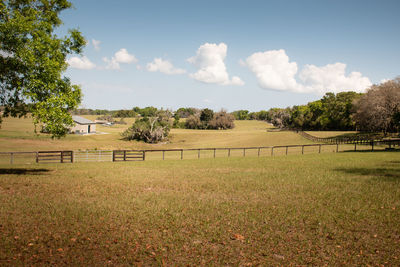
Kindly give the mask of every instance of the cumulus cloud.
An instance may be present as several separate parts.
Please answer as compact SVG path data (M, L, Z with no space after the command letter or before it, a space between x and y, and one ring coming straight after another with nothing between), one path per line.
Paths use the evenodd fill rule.
M68 59L67 60L68 65L72 68L81 69L87 70L92 69L96 67L96 65L89 60L86 56L81 57L77 57L75 56Z
M153 61L153 62L148 63L146 67L148 71L153 72L159 71L166 74L171 75L178 74L182 74L186 72L186 70L178 68L175 68L172 63L171 64L168 60L164 60L161 58L155 58Z
M93 46L96 51L100 51L100 45L101 41L93 39L92 38L91 42Z
M342 63L335 63L320 67L313 65L306 65L301 72L299 76L305 87L307 91L315 92L321 94L328 92L332 92L337 93L343 91L347 91L364 92L366 88L370 87L372 84L368 77L363 77L360 72L352 72L346 76L346 64Z
M195 56L188 59L188 62L192 64L199 69L198 71L189 75L193 79L206 83L213 83L223 85L244 85L244 83L239 77L235 76L230 79L225 66L224 60L226 56L227 52L227 45L223 43L215 44L205 43L199 47Z
M111 69L118 70L120 69L120 65L121 63L126 64L134 63L138 62L138 61L134 55L128 53L128 51L124 48L122 48L114 54L114 56L110 59L109 59L105 57L104 56L103 61L107 63L106 69Z
M286 91L286 90L293 91L300 91L303 89L297 83L295 79L296 74L298 69L296 62L290 62L289 59L284 50L273 50L264 52L260 52L252 54L251 56L247 58L245 63L249 68L256 76L258 81L259 86L266 89L272 89Z
M243 65L247 66L256 76L260 88L284 91L289 91L303 93L310 93L323 94L327 92L333 92L337 93L343 91L350 91L363 92L372 84L368 78L363 76L360 72L352 72L346 76L346 64L342 63L329 64L325 66L320 67L313 65L305 65L299 75L301 83L296 80L298 69L296 62L290 62L289 58L286 54L285 50L281 49L255 53L248 57L245 62L241 61Z

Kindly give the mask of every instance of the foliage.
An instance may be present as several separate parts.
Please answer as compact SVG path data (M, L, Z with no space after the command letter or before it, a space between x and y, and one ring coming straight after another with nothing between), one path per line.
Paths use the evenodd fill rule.
M179 116L181 118L187 118L191 115L196 115L194 114L198 113L198 110L194 108L182 108L184 107L180 108L175 112L175 115Z
M192 115L187 118L185 123L185 127L189 129L230 129L234 128L234 119L233 115L229 114L224 109L219 112L215 113L211 110L206 108L201 111L200 115Z
M78 85L72 85L69 78L61 76L67 67L66 56L72 53L81 53L86 42L78 30L70 30L68 36L60 38L54 33L55 29L63 23L59 17L60 12L71 7L71 3L66 0L11 0L0 2L0 105L4 105L4 112L2 116L22 117L31 111L35 124L42 122L53 137L60 137L65 136L73 122L72 118L69 112L77 107L81 99L81 91ZM31 110L27 108L27 103L31 104Z
M249 111L247 110L238 110L233 112L232 113L232 114L236 120L246 120L250 119L249 115Z
M207 108L206 108L202 110L200 115L200 119L203 123L203 124L207 125L209 121L213 118L214 114L215 113L211 110Z
M202 124L199 116L195 115L191 115L186 119L185 126L188 129L200 129Z
M226 129L230 129L234 128L234 119L235 119L233 115L228 113L224 110L221 110L221 111L214 114L213 119L209 122L208 127L210 129L215 129L219 130L220 129L224 130Z
M114 111L113 113L113 117L120 118L125 118L134 117L136 116L136 112L132 110L128 110L120 109L122 110Z
M397 78L378 85L373 85L368 92L359 99L356 104L356 113L354 117L357 124L361 130L370 131L382 131L386 134L388 132L398 132L400 125L400 77Z
M157 143L166 140L168 136L170 129L170 124L169 120L171 117L171 113L168 111L157 111L156 116L152 117L145 117L135 121L135 122L132 126L122 133L123 138L126 140L134 140L143 141L147 143Z
M353 92L342 92L335 95L334 93L328 93L320 100L310 102L306 105L294 106L290 108L283 109L275 108L269 110L268 115L265 115L274 126L281 128L299 129L306 130L355 130L355 124L352 115L353 115L354 103L361 95L361 94Z

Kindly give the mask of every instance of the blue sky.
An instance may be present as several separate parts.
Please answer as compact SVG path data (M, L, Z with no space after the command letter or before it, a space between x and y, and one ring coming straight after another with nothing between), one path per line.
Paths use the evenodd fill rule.
M371 85L400 75L400 15L400 1L379 0L373 1L339 0L277 1L128 1L82 0L73 2L74 8L61 13L64 24L57 32L64 35L69 28L78 28L89 42L82 56L71 56L68 60L70 66L66 74L75 83L81 85L84 96L81 107L112 109L152 106L174 109L181 107L191 107L234 110L245 109L256 111L273 107L286 107L319 99L326 92L355 91L362 92Z

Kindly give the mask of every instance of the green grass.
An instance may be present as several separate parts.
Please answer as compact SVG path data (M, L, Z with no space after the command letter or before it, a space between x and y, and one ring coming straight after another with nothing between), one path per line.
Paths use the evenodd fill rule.
M201 265L205 266L336 265L388 265L395 266L400 264L400 154L395 152L352 153L296 155L256 158L229 158L109 163L92 163L25 165L0 165L0 264L12 266L21 265L81 265L88 266L119 265L172 266Z
M121 149L157 149L190 148L227 147L244 147L263 146L280 145L303 144L311 143L312 142L291 131L276 132L268 132L267 130L273 128L270 124L259 121L235 121L236 128L229 130L203 130L171 129L169 141L159 144L146 144L142 142L130 141L123 141L120 134L122 132L132 124L134 119L130 118L126 118L127 125L115 125L110 127L97 125L96 130L107 134L80 136L82 135L69 135L65 138L57 140L52 140L48 135L42 134L34 134L32 120L29 118L15 119L17 118L5 118L0 131L0 151L26 151L49 150L77 150L96 149L100 150ZM91 119L96 119L92 117L86 116Z

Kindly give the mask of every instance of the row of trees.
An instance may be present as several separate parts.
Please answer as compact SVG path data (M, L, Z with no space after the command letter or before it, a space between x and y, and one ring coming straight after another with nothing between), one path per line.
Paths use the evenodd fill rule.
M400 77L378 85L374 85L364 94L352 92L344 92L336 94L332 93L327 93L322 99L303 105L286 108L273 108L268 111L267 120L277 127L282 128L309 130L358 130L370 132L399 132L400 128Z

